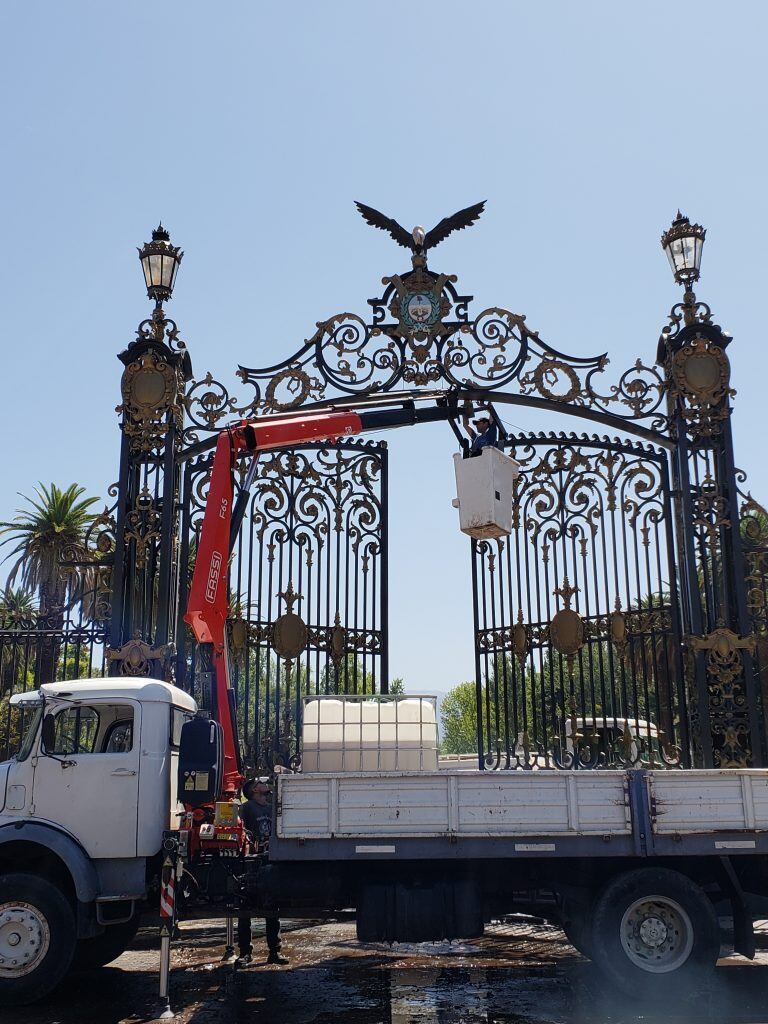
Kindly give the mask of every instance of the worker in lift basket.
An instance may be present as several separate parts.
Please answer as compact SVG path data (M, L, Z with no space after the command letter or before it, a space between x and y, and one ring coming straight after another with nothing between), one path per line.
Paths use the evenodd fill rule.
M247 781L243 786L243 794L247 799L240 805L240 818L256 846L264 846L268 841L271 829L272 808L268 778L255 778ZM267 916L265 920L266 924L266 938L269 952L267 962L271 964L287 964L288 960L281 955L280 922L278 916ZM250 964L252 960L251 921L250 917L240 917L238 921L238 936L239 956L236 962L241 967Z
M470 457L479 456L485 447L498 447L498 429L487 410L481 409L470 426L469 412L465 411L462 418L464 429L472 440L470 451Z

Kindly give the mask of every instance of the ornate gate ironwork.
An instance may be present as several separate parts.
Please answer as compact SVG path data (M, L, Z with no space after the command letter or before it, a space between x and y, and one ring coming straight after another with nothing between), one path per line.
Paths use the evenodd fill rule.
M632 440L557 435L507 440L524 463L517 526L508 542L473 546L478 663L479 746L496 763L600 765L633 761L647 755L664 764L760 765L768 755L764 710L768 696L766 593L768 515L750 496L739 493L730 428L729 340L690 290L673 309L653 366L640 360L606 385L607 356L568 356L545 343L521 315L496 306L470 316L471 297L456 289L456 276L429 270L426 252L451 230L468 225L479 215L479 204L412 236L389 218L363 207L365 217L413 250L411 271L386 277L368 320L350 312L330 316L285 361L263 368L239 367L238 376L251 393L242 400L209 374L194 380L187 351L159 305L123 355L122 450L109 656L112 671L172 677L190 687L193 658L180 619L207 465L206 440L235 418L321 405L343 398L360 401L405 387L450 393L451 400L518 404L586 419ZM254 758L291 755L291 716L299 690L386 685L386 452L365 444L266 459L233 567L232 645L244 712L242 730ZM599 716L623 721L622 737L598 735ZM632 718L648 723L646 749L633 733ZM306 517L319 525L326 515L327 532L314 535Z
M266 456L260 459L247 514L236 545L230 575L230 659L240 715L241 738L247 762L268 769L277 757L284 764L298 756L297 730L303 694L388 692L387 644L386 507L387 451L384 443L348 442L323 446L307 446ZM210 456L189 460L184 469L180 547L180 575L176 670L178 683L192 690L195 678L195 645L182 620L209 478Z
M122 354L121 457L115 504L93 522L85 563L62 567L89 577L68 608L47 608L32 621L0 619L0 746L13 749L8 694L56 678L76 678L101 672L167 678L194 687L194 655L182 618L207 479L210 439L233 419L401 392L403 386L451 401L517 404L591 421L622 436L537 435L503 440L523 465L512 537L472 546L477 668L478 747L483 761L498 767L599 766L647 761L665 765L757 766L768 763L768 513L749 493L733 458L729 348L731 340L689 288L699 271L675 273L687 289L661 334L654 366L640 360L606 385L607 356L569 356L545 343L520 314L495 306L471 316L471 297L458 290L456 276L429 270L426 256L447 233L475 222L480 203L440 222L433 231L409 231L365 206L363 216L412 250L412 270L386 277L367 319L347 311L329 317L281 363L237 371L248 395L241 399L210 374L194 378L189 353L160 302L170 297L181 254L161 228L140 254L145 261L167 247L174 274L149 288L156 307ZM387 453L384 444L355 443L297 449L264 459L233 561L230 642L245 745L254 764L294 758L300 693L387 689ZM696 236L699 254L704 231L678 216L664 246Z
M501 540L472 542L478 691L478 749L486 764L497 768L614 767L650 763L658 766L689 765L688 702L684 677L667 452L634 442L561 434L506 439L505 448L521 465L516 485L512 535Z

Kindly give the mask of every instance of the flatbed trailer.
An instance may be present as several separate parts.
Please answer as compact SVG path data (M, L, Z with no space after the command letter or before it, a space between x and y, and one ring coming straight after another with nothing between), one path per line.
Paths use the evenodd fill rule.
M728 770L530 771L466 771L300 774L279 776L270 861L364 860L562 857L669 857L768 854L768 770Z
M351 772L284 775L278 779L268 866L263 874L263 899L284 906L355 906L359 939L384 942L468 938L481 934L484 922L509 912L532 911L562 926L572 944L597 963L612 983L627 992L669 997L685 984L698 984L726 945L751 958L755 954L754 921L768 914L768 770L547 770L475 771L445 769L432 772Z

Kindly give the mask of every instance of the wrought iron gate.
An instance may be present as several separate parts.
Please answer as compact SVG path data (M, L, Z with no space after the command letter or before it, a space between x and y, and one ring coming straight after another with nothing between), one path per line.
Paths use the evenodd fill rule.
M478 750L487 767L613 767L640 764L689 765L690 744L672 522L672 504L667 452L646 445L574 435L539 435L506 440L505 448L521 464L514 505L513 532L507 539L472 542L478 712Z
M285 764L298 755L297 732L303 694L388 692L387 642L386 507L387 449L383 443L349 442L278 452L261 458L248 509L234 552L230 574L229 649L244 753L249 764L269 768L276 759ZM210 456L187 461L184 473L181 507L179 614L176 677L180 685L192 690L195 677L195 645L182 620L210 473Z
M608 355L568 355L548 345L520 314L495 306L470 315L471 296L457 290L455 275L431 271L426 262L443 236L479 217L479 205L414 236L365 206L364 217L412 249L411 270L383 278L384 291L369 301L369 317L343 311L318 322L316 331L276 365L237 370L248 397L240 400L210 374L195 379L186 347L159 303L123 354L122 449L116 519L108 661L112 673L165 677L191 688L195 658L182 619L205 488L210 440L233 419L375 398L407 387L451 403L505 402L591 422L630 441L561 434L508 441L523 465L515 530L507 541L473 545L477 678L478 747L483 761L503 766L635 764L757 766L768 761L768 638L766 588L768 514L740 486L731 437L730 338L689 288L671 311L653 363L639 359L612 380L605 377ZM301 450L265 459L232 565L231 649L245 744L253 762L293 756L301 692L386 689L386 450L366 444Z

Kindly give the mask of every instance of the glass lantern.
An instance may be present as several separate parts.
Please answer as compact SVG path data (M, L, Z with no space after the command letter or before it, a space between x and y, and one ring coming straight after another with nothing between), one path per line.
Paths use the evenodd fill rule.
M144 275L148 295L158 306L171 297L175 283L176 276L183 254L180 248L172 245L167 231L161 224L152 233L152 241L145 244L138 250Z
M667 254L676 282L687 287L699 279L702 250L706 232L700 225L690 223L689 219L678 211L677 216L668 230L662 235L661 244Z

